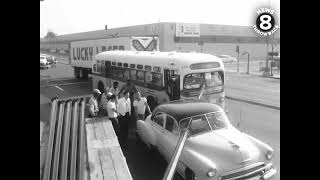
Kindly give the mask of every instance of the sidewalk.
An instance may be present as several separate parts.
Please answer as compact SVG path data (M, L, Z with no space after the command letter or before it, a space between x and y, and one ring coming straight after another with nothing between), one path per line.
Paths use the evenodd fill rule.
M245 72L238 72L235 70L224 70L228 73L238 73L240 75L247 75L251 76L249 75L262 77L269 78L280 79L280 74L273 74L273 76L265 76L264 77L263 72L249 72L249 74L248 74Z

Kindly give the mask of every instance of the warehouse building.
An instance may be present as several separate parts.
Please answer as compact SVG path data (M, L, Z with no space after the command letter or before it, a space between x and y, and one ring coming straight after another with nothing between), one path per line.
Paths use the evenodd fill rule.
M265 60L268 51L270 53L273 47L273 51L280 52L280 28L271 37L262 37L255 32L252 26L214 25L216 24L195 24L181 23L163 22L158 23L109 29L107 29L107 26L102 30L93 31L78 33L63 35L58 36L52 40L40 38L40 49L52 49L69 51L69 42L76 41L98 39L102 39L118 37L137 36L158 37L160 42L159 45L159 51L166 51L189 52L191 51L207 53L215 55L225 54L237 57L238 53L236 51L238 45L239 49L240 60L247 58L240 55L245 52L249 53L252 60ZM187 34L188 28L197 33L193 34Z

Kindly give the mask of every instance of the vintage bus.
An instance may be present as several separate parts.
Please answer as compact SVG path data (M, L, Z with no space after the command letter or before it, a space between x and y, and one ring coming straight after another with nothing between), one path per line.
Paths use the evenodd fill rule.
M147 97L149 104L152 108L159 104L177 100L186 100L201 99L205 101L217 104L224 108L225 93L224 90L225 72L223 63L220 58L209 54L197 53L163 52L123 51L108 51L97 54L94 58L92 73L93 88L97 88L103 91L105 87L111 87L114 81L118 81L120 89L129 80L135 85L137 90L141 92L142 96Z

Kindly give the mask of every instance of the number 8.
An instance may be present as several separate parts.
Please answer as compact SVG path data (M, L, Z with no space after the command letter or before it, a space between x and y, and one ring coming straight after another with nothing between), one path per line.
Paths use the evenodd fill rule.
M267 14L263 15L260 17L261 24L260 22L260 28L263 30L270 30L272 26L270 22L272 19L270 15L265 15ZM267 24L267 27L263 26L266 24ZM266 18L268 20L263 20Z

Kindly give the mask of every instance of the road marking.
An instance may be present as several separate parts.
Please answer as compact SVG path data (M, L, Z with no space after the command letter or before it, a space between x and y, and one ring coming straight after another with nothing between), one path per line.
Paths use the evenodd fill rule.
M55 86L55 87L62 91L65 91L63 89L56 85Z
M52 84L48 85L40 86L40 88L47 87L55 86L60 85L58 86L71 85L77 84L90 83L88 82L78 82L76 83L71 83L57 84Z

